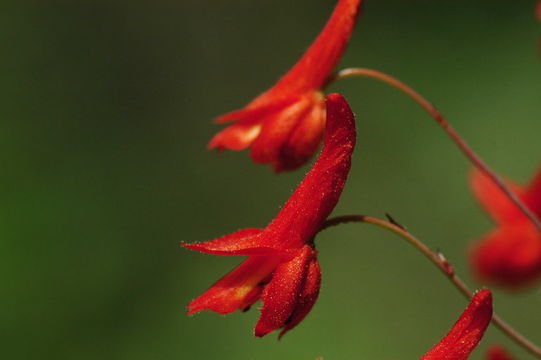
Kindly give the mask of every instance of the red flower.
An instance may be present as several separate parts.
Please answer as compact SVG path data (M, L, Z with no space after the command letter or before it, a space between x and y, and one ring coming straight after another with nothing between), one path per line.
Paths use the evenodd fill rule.
M356 137L354 117L344 98L338 94L332 94L327 97L327 118L325 141L321 154L315 164L275 218L263 229L254 228L244 229L223 237L207 242L183 245L188 248L212 254L229 255L250 255L247 259L188 305L188 315L203 310L210 310L224 314L238 310L246 310L261 297L263 304L260 318L255 329L255 336L262 336L272 331L283 328L281 335L297 325L308 313L316 301L319 292L321 276L315 250L312 243L313 237L337 204L349 171Z
M480 203L492 216L499 226L487 235L472 248L470 261L476 274L481 280L513 288L527 285L541 275L541 235L531 222L488 178L477 171L471 178L473 190ZM541 169L529 186L523 187L511 184L515 192L521 199L537 216L541 216Z
M473 297L469 305L449 332L440 342L421 358L421 360L464 360L468 358L481 339L492 318L492 296L490 290L484 289L476 293Z
M514 359L502 346L498 345L492 345L488 350L485 358L488 360L514 360Z
M321 33L299 61L271 88L257 97L244 108L218 117L216 121L220 123L235 121L236 122L215 135L208 144L209 148L241 150L251 145L251 156L254 162L264 164L270 163L276 171L292 170L300 166L310 159L320 143L325 125L324 97L321 90L344 51L353 29L362 0L339 0L333 13Z

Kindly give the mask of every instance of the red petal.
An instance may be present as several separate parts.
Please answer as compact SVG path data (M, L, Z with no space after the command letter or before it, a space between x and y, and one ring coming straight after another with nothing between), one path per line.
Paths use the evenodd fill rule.
M278 338L280 338L286 333L300 323L306 316L310 312L318 297L321 283L321 273L319 264L314 254L308 268L306 278L299 296L297 304L292 314L285 325Z
M228 235L210 241L192 244L182 243L184 247L194 250L210 254L223 255L272 255L283 256L288 254L284 251L262 246L260 244L259 234L260 236L264 230L257 228L250 228L246 229L243 229Z
M261 310L261 316L255 328L255 335L259 337L263 336L268 333L283 327L292 314L298 302L299 296L303 286L309 264L314 252L310 246L306 245L299 252L298 256L287 262L282 263L276 268L271 281L264 289L262 296L263 306Z
M470 304L460 317L448 334L433 348L420 359L422 360L463 360L467 359L482 337L492 318L492 296L489 290L484 289L476 293L473 297Z
M484 207L487 212L491 214L494 219L500 223L512 223L524 219L525 217L521 212L493 182L487 176L476 170L475 170L470 177L470 181L473 191L481 205ZM512 190L521 198L523 194L523 190L516 185L508 183Z
M204 310L210 310L218 313L225 314L230 313L238 309L242 310L254 303L259 297L264 280L269 277L272 272L279 262L281 258L266 256L251 256L243 262L237 267L213 285L206 291L188 305L188 314L192 314Z
M485 358L488 360L514 360L514 358L500 345L492 345L488 350Z
M470 260L476 274L481 280L513 288L529 285L534 280L541 275L541 237L534 226L527 220L515 225L501 228L493 232L476 244L471 253Z

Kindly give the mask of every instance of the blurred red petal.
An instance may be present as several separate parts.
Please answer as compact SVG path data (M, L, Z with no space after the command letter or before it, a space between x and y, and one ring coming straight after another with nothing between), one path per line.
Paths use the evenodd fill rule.
M501 345L496 344L496 345L491 346L488 350L485 357L486 360L514 360L514 356L513 358Z
M498 222L503 224L507 224L519 221L525 218L525 216L493 182L492 180L478 170L474 170L471 175L470 182L473 191L478 201L489 214ZM508 182L508 184L518 197L522 197L524 193L523 189L514 184Z
M529 285L541 275L541 236L533 224L526 220L516 226L508 226L497 229L473 246L470 256L470 261L475 272L478 278L483 281L511 288L516 288Z

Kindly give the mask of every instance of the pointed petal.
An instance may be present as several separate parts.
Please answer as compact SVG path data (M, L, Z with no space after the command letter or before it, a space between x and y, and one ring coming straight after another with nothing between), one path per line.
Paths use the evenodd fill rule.
M210 310L222 314L230 313L236 310L242 310L252 305L260 296L263 284L273 271L280 261L281 258L265 256L251 256L243 262L237 267L213 285L206 291L188 305L188 314L190 315L203 310Z
M523 197L526 204L537 216L541 218L541 168L540 168L527 188Z
M513 358L501 345L496 344L496 345L491 346L488 350L486 354L486 360L514 360L514 356Z
M278 112L295 102L296 98L292 96L287 96L277 97L279 96L269 97L267 93L263 93L252 101L249 105L242 109L230 112L220 116L215 119L215 122L220 123L224 123L234 121L247 121L256 122L263 118L269 114Z
M247 229L243 229L228 235L210 241L190 244L182 243L184 247L194 250L210 254L223 255L287 255L286 252L275 249L262 246L259 243L259 236L264 230L257 228L249 228Z
M301 291L299 295L299 299L295 308L292 314L285 325L279 336L280 339L286 333L300 323L307 315L310 312L318 297L321 283L321 272L319 264L315 255L310 262L307 272L306 278Z
M484 289L476 293L473 297L469 305L449 332L440 342L421 358L421 360L463 360L467 359L482 337L492 318L492 296L490 290Z
M516 288L529 285L541 275L541 237L534 226L529 221L525 220L517 225L500 228L491 233L474 246L470 255L470 261L475 273L480 280L512 288Z
M276 268L271 281L264 289L262 296L263 306L261 310L261 316L255 328L255 335L259 337L263 336L270 332L278 329L284 326L292 314L297 304L301 290L305 280L307 271L313 252L310 246L306 245L299 252L298 256L287 262L282 263Z
M282 77L272 90L276 92L303 92L309 90L321 89L340 59L352 34L359 12L360 5L362 4L362 0L339 0L332 14L327 23L316 39L298 62L293 66L289 72Z
M520 211L492 181L487 176L476 170L474 170L470 178L470 183L473 191L477 199L486 211L499 223L512 223L521 220L525 217ZM516 185L508 182L508 184L518 197L522 197L524 191Z

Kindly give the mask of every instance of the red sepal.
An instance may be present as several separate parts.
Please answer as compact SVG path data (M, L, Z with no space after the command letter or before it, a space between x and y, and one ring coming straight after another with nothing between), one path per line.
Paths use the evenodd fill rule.
M261 239L260 246L272 248L299 248L312 238L335 207L343 190L351 165L351 156L353 152L356 140L355 121L354 116L345 99L339 94L329 94L326 103L327 119L324 146L318 159L312 168L272 222L265 229Z
M482 337L492 318L492 296L490 290L484 289L476 293L473 297L469 305L449 332L440 342L421 358L421 360L463 360L467 359Z
M189 244L182 242L182 246L194 250L210 254L221 255L286 255L283 249L262 246L261 241L261 235L263 234L264 230L257 228L247 228L210 241L198 243Z

